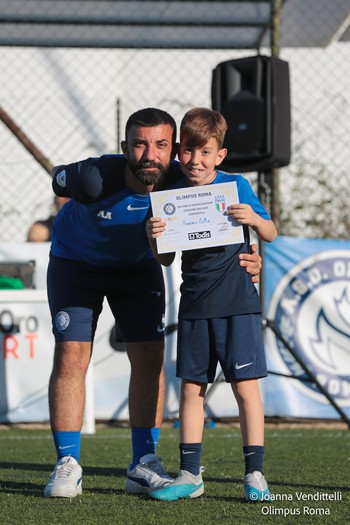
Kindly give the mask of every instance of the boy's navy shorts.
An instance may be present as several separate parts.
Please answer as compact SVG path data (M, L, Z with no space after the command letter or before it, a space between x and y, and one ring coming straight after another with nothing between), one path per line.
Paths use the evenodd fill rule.
M56 342L71 341L78 341L82 342L93 341L98 318L102 310L103 299L106 297L124 341L130 342L151 341L164 341L165 292L163 275L161 267L154 259L148 260L128 268L103 268L57 257L51 255L48 268L47 281L48 297L52 320L53 332Z
M177 351L177 376L185 380L202 383L214 383L216 374L217 364L220 363L222 371L227 382L239 380L266 377L267 372L262 333L261 318L260 314L247 314L220 318L193 320L179 319Z

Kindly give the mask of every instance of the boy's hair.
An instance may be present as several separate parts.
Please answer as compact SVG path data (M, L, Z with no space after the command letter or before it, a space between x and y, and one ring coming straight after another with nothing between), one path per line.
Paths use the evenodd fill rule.
M172 116L166 112L160 109L156 108L146 108L137 111L131 115L128 119L126 123L125 132L125 137L127 141L128 132L132 126L145 127L155 127L160 125L169 124L173 131L172 141L174 146L176 142L176 135L177 131L176 127L176 123Z
M224 140L227 129L227 124L225 119L219 112L206 108L198 107L190 110L185 114L181 122L180 129L180 142L186 137L186 141L190 147L203 147L213 136L217 141L220 150L223 146Z

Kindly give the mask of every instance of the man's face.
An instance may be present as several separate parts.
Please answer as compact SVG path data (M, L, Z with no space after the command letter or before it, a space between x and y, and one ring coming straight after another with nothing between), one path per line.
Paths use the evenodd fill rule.
M153 127L144 127L132 126L128 132L127 140L122 143L123 152L128 161L129 168L138 180L145 185L155 185L160 180L161 176L167 172L172 158L172 137L173 131L170 125L164 124Z

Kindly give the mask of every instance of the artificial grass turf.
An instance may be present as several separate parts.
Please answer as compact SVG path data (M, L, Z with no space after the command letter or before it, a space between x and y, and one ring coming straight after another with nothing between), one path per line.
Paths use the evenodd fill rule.
M43 498L43 489L55 462L55 453L49 430L4 427L0 432L0 523L5 525L28 524L161 524L246 524L257 523L309 524L338 523L344 525L350 521L350 437L348 429L306 428L267 428L266 433L266 450L265 473L272 493L276 499L271 503L259 502L255 504L244 503L242 486L243 464L239 429L225 426L204 430L202 462L206 469L204 473L205 493L201 498L171 502L156 501L143 496L126 495L124 490L126 469L130 459L130 431L126 428L114 428L98 429L95 435L82 435L81 462L83 469L83 496L70 499ZM178 431L172 428L163 428L157 452L163 459L167 471L175 476L178 469Z

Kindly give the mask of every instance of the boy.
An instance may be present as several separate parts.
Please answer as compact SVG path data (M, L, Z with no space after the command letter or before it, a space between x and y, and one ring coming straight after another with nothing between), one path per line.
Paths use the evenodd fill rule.
M181 123L179 155L181 169L185 177L175 187L196 186L236 181L240 203L227 207L227 214L244 228L244 242L240 244L185 251L182 254L182 277L178 332L177 376L182 378L180 406L180 473L173 483L163 488L152 490L149 495L154 499L170 500L199 497L204 491L200 462L201 445L204 419L204 398L208 382L214 382L217 363L220 362L226 381L230 383L238 405L245 464L244 488L246 501L271 499L263 471L264 441L264 414L257 379L267 375L260 316L261 309L257 292L253 284L238 265L238 254L249 249L249 225L253 228L261 240L270 242L276 237L277 232L274 224L245 179L238 175L229 175L215 170L228 153L222 146L227 127L226 121L220 113L204 108L195 108L186 113ZM153 253L161 264L168 265L174 260L175 253L157 254L156 239L165 230L166 224L160 217L152 217L147 223L147 232Z

